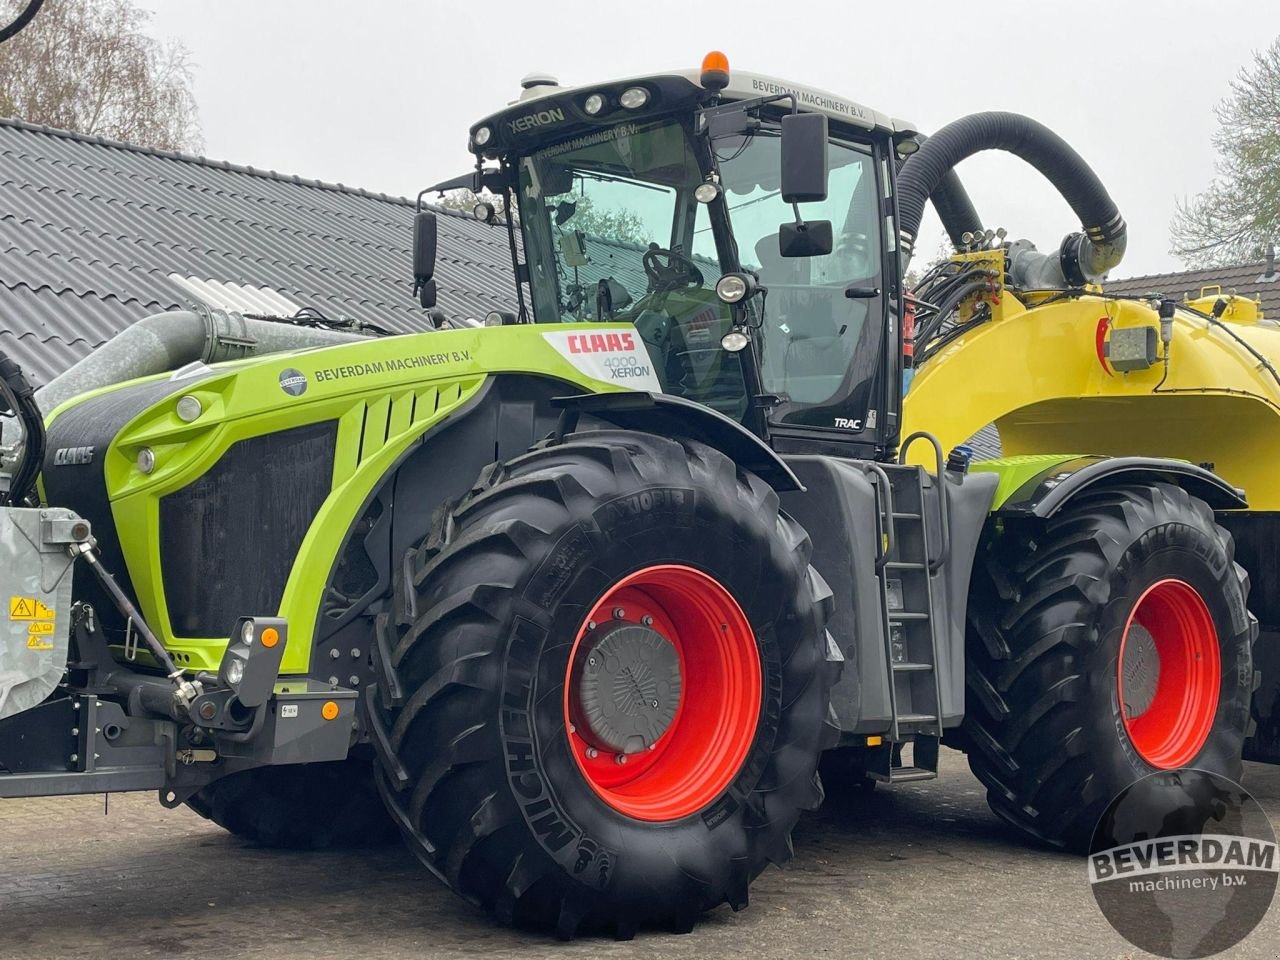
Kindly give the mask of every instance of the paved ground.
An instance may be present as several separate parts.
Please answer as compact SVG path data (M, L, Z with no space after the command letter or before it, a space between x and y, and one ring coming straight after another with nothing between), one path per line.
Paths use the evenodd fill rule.
M165 811L149 796L114 797L104 817L102 797L0 802L0 958L30 960L200 957L327 960L469 957L696 958L1065 958L1125 958L1137 955L1101 918L1086 884L1083 861L1022 846L986 809L981 790L957 754L946 755L942 781L879 790L868 799L833 803L803 824L796 838L797 858L786 870L770 870L753 886L751 909L737 915L723 909L710 915L692 935L643 934L630 944L590 939L568 944L500 928L443 888L398 847L374 854L282 854L248 847L186 810ZM1273 960L1280 954L1279 904L1249 939L1225 957ZM1245 781L1280 830L1280 767L1249 766Z

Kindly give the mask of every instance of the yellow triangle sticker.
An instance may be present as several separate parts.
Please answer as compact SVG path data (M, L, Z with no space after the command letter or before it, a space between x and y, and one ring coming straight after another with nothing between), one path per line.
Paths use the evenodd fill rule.
M50 650L54 649L54 643L50 640L41 636L29 636L27 644L28 649L39 650Z
M36 600L26 597L14 596L10 598L9 613L10 620L30 620L36 618Z
M48 635L54 633L55 625L53 622L44 622L36 621L30 623L28 627L28 633L31 635Z

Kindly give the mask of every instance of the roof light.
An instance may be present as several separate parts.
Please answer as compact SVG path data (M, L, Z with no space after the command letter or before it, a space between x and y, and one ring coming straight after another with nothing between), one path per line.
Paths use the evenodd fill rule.
M726 55L720 51L710 51L703 59L700 78L702 86L708 90L719 91L725 88L729 82L729 63Z
M626 109L633 110L641 108L647 104L651 96L646 88L636 86L625 89L619 98L619 102L622 107Z
M495 222L497 213L495 206L489 202L481 200L477 202L473 207L473 215L476 219L486 223L491 223Z
M490 127L486 126L482 126L476 130L473 136L473 141L476 146L482 147L488 144L492 137L492 131Z
M599 114L603 109L605 105L604 97L600 93L595 93L588 96L585 100L583 106L584 111L589 115L594 116Z

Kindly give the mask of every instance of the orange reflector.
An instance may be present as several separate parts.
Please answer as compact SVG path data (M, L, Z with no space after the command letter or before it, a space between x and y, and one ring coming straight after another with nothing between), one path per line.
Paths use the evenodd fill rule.
M710 51L704 58L701 69L701 85L710 90L723 90L729 83L729 64L727 56L722 51Z
M274 628L266 628L260 635L260 641L263 646L269 648L276 646L279 641L279 632Z
M323 718L330 721L336 719L339 715L339 705L334 701L328 701L323 704L321 712Z
M870 747L873 746L880 746L883 742L883 738L880 736L869 736L867 738L866 745Z

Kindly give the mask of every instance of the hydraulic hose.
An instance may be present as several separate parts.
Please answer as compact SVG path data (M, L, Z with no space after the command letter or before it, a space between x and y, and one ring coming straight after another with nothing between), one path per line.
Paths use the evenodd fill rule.
M898 180L898 198L904 244L910 249L917 235L926 203L959 162L983 150L998 149L1012 153L1036 168L1055 186L1080 219L1084 233L1069 236L1055 256L1065 285L1096 281L1121 261L1126 246L1126 226L1120 211L1095 173L1071 146L1047 127L1025 116L1004 112L977 113L953 122L933 134L903 165Z

